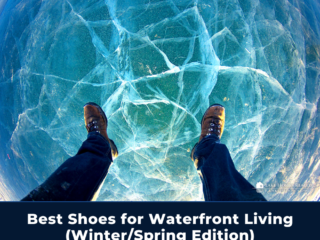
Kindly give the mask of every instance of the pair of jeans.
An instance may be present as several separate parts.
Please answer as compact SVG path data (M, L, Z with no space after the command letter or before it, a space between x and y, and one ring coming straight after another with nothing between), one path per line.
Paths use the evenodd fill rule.
M107 174L112 161L111 151L109 143L103 136L96 132L92 132L88 136L87 140L83 143L76 156L72 157L67 160L42 184L34 190L29 193L22 201L86 201L95 200ZM212 135L202 139L195 147L193 153L193 157L196 158L195 164L202 181L205 200L208 201L265 201L265 199L261 194L256 192L254 188L235 168L227 147L219 142L216 136Z

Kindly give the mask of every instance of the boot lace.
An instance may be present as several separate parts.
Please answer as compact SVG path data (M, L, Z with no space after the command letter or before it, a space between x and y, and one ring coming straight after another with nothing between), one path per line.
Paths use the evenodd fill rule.
M87 131L92 132L94 131L100 133L98 122L96 120L92 120L94 121L88 123L87 126L89 130Z
M222 123L220 119L218 118L213 118L209 125L208 132L206 135L210 135L214 134L218 136L220 136L221 132L221 123Z

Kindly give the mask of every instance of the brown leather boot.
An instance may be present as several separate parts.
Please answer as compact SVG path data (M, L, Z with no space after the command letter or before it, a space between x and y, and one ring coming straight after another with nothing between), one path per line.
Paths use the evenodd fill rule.
M205 112L201 121L201 132L199 140L192 149L190 157L193 160L196 167L198 170L198 164L199 160L197 156L195 156L195 154L196 148L198 144L205 136L210 135L215 135L220 139L222 135L224 129L225 119L225 109L222 105L218 104L213 104Z
M224 129L225 119L225 109L222 105L218 104L212 104L207 110L204 114L204 115L201 122L201 132L199 140L199 143L205 136L215 134L220 140Z
M98 132L109 142L113 159L115 159L118 155L118 151L116 146L113 141L113 140L109 139L108 135L107 134L107 127L108 121L106 116L104 112L100 106L95 103L91 102L88 102L88 103L84 105L84 113L85 125L88 133L93 132Z

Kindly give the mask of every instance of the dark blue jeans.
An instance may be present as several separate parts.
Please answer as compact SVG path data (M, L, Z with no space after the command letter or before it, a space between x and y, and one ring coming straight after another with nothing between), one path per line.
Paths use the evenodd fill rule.
M67 160L42 184L27 195L22 201L86 201L95 200L107 174L112 161L111 151L109 143L98 133L90 133L87 139L82 145L77 154ZM225 145L221 144L214 136L209 136L201 140L194 149L194 156L199 160L195 164L203 184L204 197L206 201L265 201L265 198L259 193L257 193L253 186L236 170L228 150Z
M266 201L262 194L257 192L255 188L237 171L227 148L224 144L221 144L219 139L214 135L209 135L201 140L193 149L192 157L202 182L205 201Z
M68 159L42 184L28 194L22 201L88 201L95 200L106 177L110 166L112 163L111 149L108 141L103 136L96 132L91 132L88 136L87 140L83 143L78 152L75 156Z

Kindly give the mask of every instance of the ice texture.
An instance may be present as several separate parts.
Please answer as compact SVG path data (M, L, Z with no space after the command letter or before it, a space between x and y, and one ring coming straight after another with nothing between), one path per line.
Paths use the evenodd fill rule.
M75 155L87 135L83 119L83 105L90 100L101 105L109 119L108 134L115 142L119 150L119 157L114 161L98 200L105 201L150 201L203 200L200 180L189 156L193 146L199 139L201 117L210 104L219 103L226 107L226 124L222 142L228 147L237 169L254 186L259 182L264 183L263 193L268 200L317 200L320 192L319 113L320 49L320 3L315 0L299 1L295 0L114 0L7 0L0 3L0 92L0 199L5 200L19 200L44 180L69 157Z

